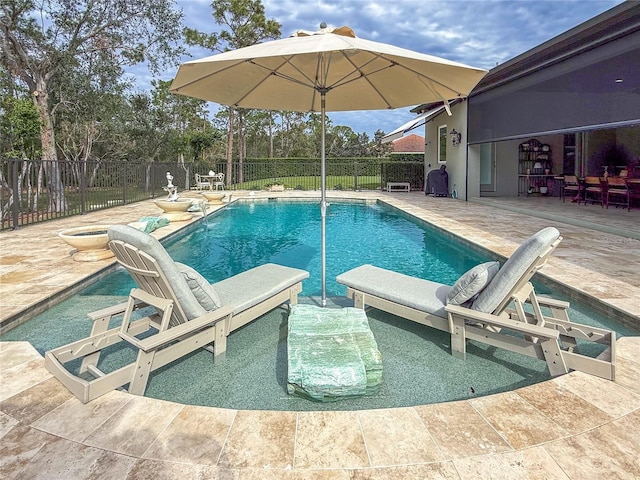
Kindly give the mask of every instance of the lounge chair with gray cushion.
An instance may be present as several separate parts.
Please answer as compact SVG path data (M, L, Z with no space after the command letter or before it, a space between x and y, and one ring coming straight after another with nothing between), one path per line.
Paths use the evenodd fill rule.
M460 358L466 358L466 341L470 339L545 360L551 375L556 376L572 370L579 370L613 380L615 363L615 332L571 322L568 317L568 303L536 295L530 280L545 263L562 239L556 228L548 227L541 230L525 241L500 268L498 262L488 262L474 267L457 280L453 286L413 277L370 265L364 265L337 276L337 282L347 286L347 296L353 299L356 307L363 308L370 306L431 327L450 333L452 354ZM597 359L577 353L577 340L605 344L605 350ZM550 310L550 316L543 315L542 306Z
M129 393L143 395L151 372L199 348L207 348L213 350L214 362L223 359L226 349L227 337L231 332L286 302L296 304L302 281L310 275L306 271L274 264L265 264L216 283L211 284L192 268L173 261L160 242L150 235L128 226L119 225L108 228L109 246L115 254L118 262L128 270L138 287L132 289L126 303L88 314L94 323L89 337L46 352L45 363L50 372L84 403L112 390L129 384ZM122 368L106 373L99 368L101 350L120 342L126 342L137 351L137 359ZM121 326L109 329L109 322L115 316L122 316ZM65 365L75 360L82 360L76 372L67 369ZM147 316L133 313L140 308Z

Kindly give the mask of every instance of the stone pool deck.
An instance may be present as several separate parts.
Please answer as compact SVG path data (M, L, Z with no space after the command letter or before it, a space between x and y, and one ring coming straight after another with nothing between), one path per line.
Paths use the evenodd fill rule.
M0 342L0 475L6 479L49 478L168 479L172 478L287 479L432 479L531 479L640 478L640 337L629 336L617 342L617 378L614 383L577 372L519 390L457 402L382 410L327 412L241 411L175 404L115 391L83 406L44 369L42 357L26 342ZM477 203L427 197L420 193L332 192L329 197L379 200L506 257L526 238L544 226L555 225L565 238L541 273L581 292L586 300L605 304L613 317L640 328L640 212L563 203L554 198L481 199ZM0 233L0 324L3 328L48 308L56 295L74 292L74 285L111 268L112 261L81 263L72 261L69 247L56 237L60 230L76 225L126 223L161 211L150 201ZM256 193L254 200L293 195L318 198L318 192ZM155 231L161 239L186 225L182 221ZM248 196L248 192L233 192L233 198Z

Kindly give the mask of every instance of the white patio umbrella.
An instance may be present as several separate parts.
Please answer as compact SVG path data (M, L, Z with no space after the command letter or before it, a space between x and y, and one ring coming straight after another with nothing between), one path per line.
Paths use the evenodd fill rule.
M325 117L327 111L375 110L390 109L443 100L447 110L449 100L466 96L487 72L483 70L440 58L384 44L358 38L349 27L335 28L323 28L316 32L299 31L290 37L238 49L182 64L169 90L175 93L236 107L309 112L321 112L322 135L321 156L321 236L322 306L326 305L326 230Z

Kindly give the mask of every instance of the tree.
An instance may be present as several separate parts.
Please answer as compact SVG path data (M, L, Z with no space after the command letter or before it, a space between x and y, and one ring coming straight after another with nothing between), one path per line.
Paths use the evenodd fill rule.
M369 139L366 133L356 134L349 126L334 126L329 133L331 141L327 146L327 151L330 157L353 157L366 156L369 154L368 149Z
M306 129L309 133L312 144L310 147L311 157L316 158L321 158L321 145L323 140L322 129L322 115L316 112L308 113ZM324 138L325 144L325 151L329 150L328 146L332 145L333 137L333 124L329 116L325 116L325 126L324 124L325 132Z
M33 158L34 154L39 151L39 143L38 138L40 127L38 113L29 98L16 98L10 95L3 95L0 104L0 139L2 139L2 151L9 157L25 159ZM38 172L38 185L34 190L31 173L35 167L34 162L23 161L17 175L18 185L26 187L27 200L35 208L37 204L41 177L41 172ZM3 218L11 209L15 201L22 204L23 194L23 188L18 188L17 193L18 198L14 198L14 193L16 189L10 188L6 174L11 178L11 170L18 167L16 163L7 170L0 171L0 188L11 193L10 197L4 205L1 213Z
M101 162L104 158L124 158L128 142L122 140L123 125L129 117L130 110L127 103L126 93L131 84L122 80L122 70L112 68L111 63L106 54L102 52L92 57L89 62L79 62L53 76L49 84L49 102L55 122L55 137L58 156L62 155L69 164L79 185L84 178L87 186L92 186Z
M3 0L0 7L0 62L9 73L26 84L36 106L42 123L40 136L42 148L42 157L46 166L47 185L50 202L49 209L58 212L66 210L66 202L57 157L50 93L50 83L55 76L67 69L89 64L96 55L116 69L146 61L153 72L158 72L166 60L175 61L179 52L174 46L180 37L182 14L173 10L171 0L140 0L133 2L126 0L51 0L44 2L36 2L32 0Z
M387 155L392 152L393 146L391 142L386 143L382 143L382 138L386 135L384 131L377 129L374 133L374 138L369 146L369 150L370 154L376 157L382 157Z
M152 106L156 113L156 122L160 122L163 134L169 142L163 146L165 161L177 160L180 165L184 167L185 161L199 161L206 162L205 153L219 140L220 132L212 126L208 118L209 114L206 102L199 99L170 93L169 89L171 81L156 80L152 82Z
M280 37L280 25L275 19L267 19L261 0L214 0L212 4L214 18L217 24L222 27L221 32L208 34L189 28L185 28L185 40L188 45L195 45L221 52L246 47L267 39L275 39ZM232 107L228 107L227 161L227 172L232 172L233 142L236 110ZM244 129L239 128L239 172L241 172L245 146ZM243 124L244 111L238 111L239 125ZM228 185L232 182L231 175L227 174L226 179Z
M40 130L40 121L37 110L29 98L17 98L10 96L4 96L0 107L0 112L4 112L0 117L0 131L2 140L4 144L3 149L9 157L32 158L39 149L38 137Z
M273 144L274 118L275 112L262 110L249 110L244 114L247 149L245 153L247 157L266 157L273 158Z

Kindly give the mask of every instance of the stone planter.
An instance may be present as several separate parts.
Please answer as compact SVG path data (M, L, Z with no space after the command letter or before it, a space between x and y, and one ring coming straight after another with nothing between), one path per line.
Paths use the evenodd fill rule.
M61 239L77 251L72 255L74 261L97 261L110 258L114 256L113 252L108 247L108 237L107 232L109 225L92 225L90 226L74 227L63 230L58 234Z
M218 205L224 203L221 201L225 198L225 193L221 193L213 191L204 191L200 193L204 196L208 203L212 205Z
M268 191L273 192L284 192L285 190L285 185L275 184L268 187Z
M154 203L165 212L161 215L166 218L171 222L187 221L192 219L192 215L186 211L192 206L192 199L183 199L179 198L175 201L163 200L154 200Z

